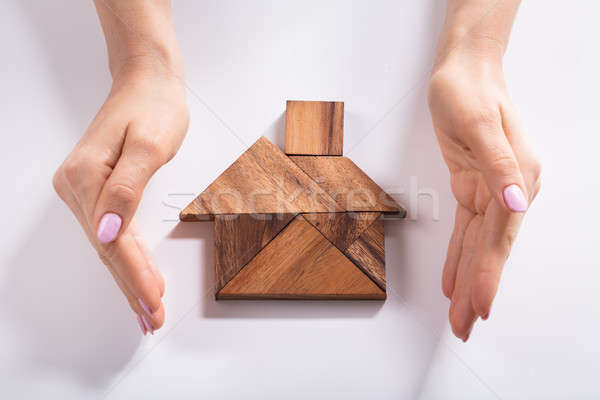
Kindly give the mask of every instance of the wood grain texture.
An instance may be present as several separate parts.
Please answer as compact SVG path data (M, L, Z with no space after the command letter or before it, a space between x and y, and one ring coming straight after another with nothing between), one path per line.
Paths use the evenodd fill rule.
M307 155L342 155L343 149L343 132L344 102L303 101L292 101L288 100L286 106L286 133L285 150L286 154Z
M367 211L399 214L403 217L407 212L398 204L358 167L348 157L314 156L290 156L289 158L294 162L327 192L338 204L340 208L346 211Z
M347 212L345 213L316 213L302 214L304 218L316 228L332 243L342 252L356 240L375 220L382 215L378 212Z
M214 220L214 215L225 214L238 214L322 212L338 211L335 201L328 195L305 173L278 148L262 136L228 168L202 193L180 213L180 220L185 221Z
M374 221L368 229L364 231L360 237L346 249L344 253L366 274L382 289L386 291L385 266L384 229L383 221L381 219Z
M215 294L222 288L266 245L294 218L294 214L230 214L215 216L214 225L215 259Z
M386 295L376 284L334 246L317 230L301 216L297 216L234 277L217 294L217 299L385 299Z

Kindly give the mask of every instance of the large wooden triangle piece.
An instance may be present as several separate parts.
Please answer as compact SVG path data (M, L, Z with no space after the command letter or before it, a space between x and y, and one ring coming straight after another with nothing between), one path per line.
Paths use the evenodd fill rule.
M341 210L348 211L362 211L381 212L404 217L406 211L389 195L380 187L349 158L341 156L290 156L289 158L295 163L309 176L328 194L335 200Z
M215 215L224 214L261 214L342 211L331 197L299 167L293 162L276 146L262 136L229 167L202 193L180 213L180 220L188 221L213 220Z
M230 214L215 216L214 227L215 257L215 293L220 290L266 245L294 218L295 214Z
M302 216L298 215L216 294L217 299L364 299L382 300L386 298L386 293L379 287Z

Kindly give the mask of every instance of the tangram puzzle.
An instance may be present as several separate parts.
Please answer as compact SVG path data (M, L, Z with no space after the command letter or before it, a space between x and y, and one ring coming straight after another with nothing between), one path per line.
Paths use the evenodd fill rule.
M405 210L399 205L348 158L342 155L344 102L287 101L285 153L263 136L248 149L190 204L180 214L181 221L214 221L215 259L215 296L221 299L386 299L386 292L383 214L405 217Z

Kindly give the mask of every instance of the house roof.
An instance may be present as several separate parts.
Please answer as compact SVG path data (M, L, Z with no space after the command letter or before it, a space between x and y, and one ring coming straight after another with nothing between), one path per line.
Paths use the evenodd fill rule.
M397 203L347 157L323 155L314 156L306 155L287 155L265 137L261 137L180 213L180 220L185 221L213 220L215 215L226 214L270 214L293 213L327 213L331 212L364 211L390 213L403 217L406 211Z

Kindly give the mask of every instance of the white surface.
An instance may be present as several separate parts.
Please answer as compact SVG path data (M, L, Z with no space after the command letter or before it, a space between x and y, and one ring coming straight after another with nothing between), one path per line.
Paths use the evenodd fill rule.
M445 170L431 128L425 98L425 79L443 14L443 1L335 2L268 2L174 1L174 19L185 57L192 120L189 134L178 156L152 179L139 212L142 227L166 277L166 325L153 337L142 338L124 299L84 238L76 222L52 191L50 176L84 130L109 89L103 39L90 1L1 1L0 6L0 36L2 41L1 164L3 222L0 279L0 398L118 399L161 398L255 399L306 398L351 399L500 399L598 398L600 307L598 245L600 220L598 167L600 63L597 40L600 35L597 1L524 1L505 62L510 90L545 166L543 189L529 213L507 266L490 321L479 323L466 346L453 337L447 325L447 302L442 296L439 283L454 207ZM405 193L398 198L408 205L411 176L420 190L433 189L440 195L439 221L432 220L432 200L420 195L414 220L386 224L390 297L385 303L215 302L206 291L212 284L212 236L210 224L176 225L177 210L163 204L182 205L208 184L245 149L230 131L250 145L261 133L281 145L285 99L343 99L346 103L345 151L384 188Z

